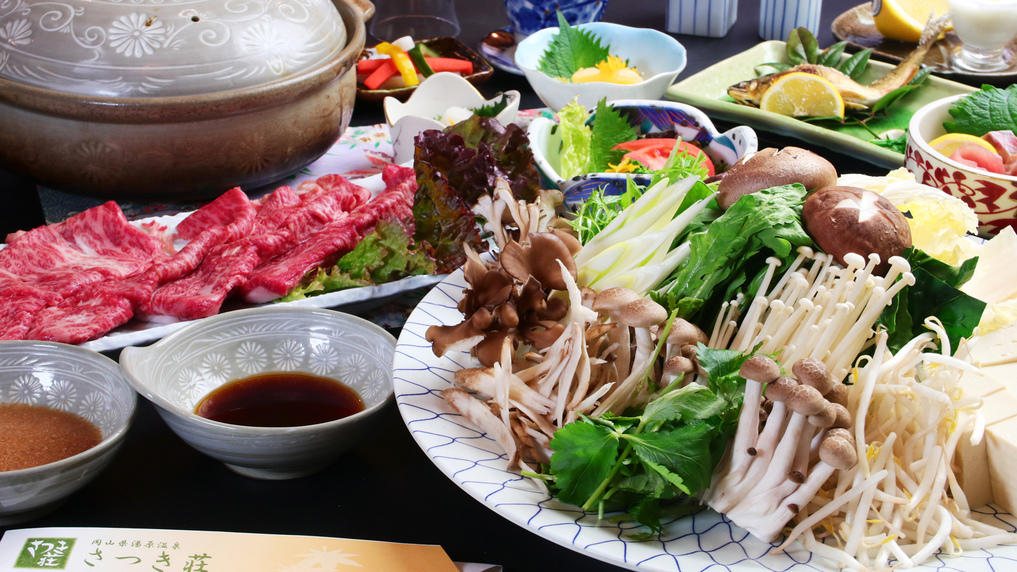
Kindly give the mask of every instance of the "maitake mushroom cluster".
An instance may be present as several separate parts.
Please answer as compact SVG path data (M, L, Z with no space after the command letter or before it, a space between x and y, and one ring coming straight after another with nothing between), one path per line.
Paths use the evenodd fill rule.
M530 203L515 200L505 180L499 179L493 196L482 196L473 211L486 220L485 229L491 233L501 253L496 261L486 262L466 245L467 262L464 266L464 278L469 286L457 306L466 319L454 326L431 326L426 333L426 340L432 343L432 351L439 357L450 351L471 351L483 365L490 367L500 359L503 341L508 339L515 349L523 343L541 351L551 345L565 329L561 322L568 312L568 299L550 296L552 292L566 290L560 263L574 280L577 273L573 256L581 247L579 241L565 230L555 227L554 202Z
M710 506L759 538L768 541L775 539L784 527L815 495L836 469L850 469L857 461L855 442L850 430L851 419L847 406L847 386L834 379L822 362L813 358L800 359L792 365L793 378L782 376L779 365L766 355L756 355L746 361L739 372L746 380L745 397L735 436L727 456L718 469L714 484L704 498Z

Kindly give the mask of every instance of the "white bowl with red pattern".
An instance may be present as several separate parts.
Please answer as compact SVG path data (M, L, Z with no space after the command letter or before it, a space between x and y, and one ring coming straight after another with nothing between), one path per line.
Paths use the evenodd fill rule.
M1017 229L1017 177L998 174L959 163L933 150L928 143L947 132L942 124L952 120L949 110L951 105L966 94L962 94L934 101L920 108L912 117L909 123L905 161L905 166L915 175L918 182L938 188L962 200L975 211L979 220L978 233L983 236L993 236L1008 225Z

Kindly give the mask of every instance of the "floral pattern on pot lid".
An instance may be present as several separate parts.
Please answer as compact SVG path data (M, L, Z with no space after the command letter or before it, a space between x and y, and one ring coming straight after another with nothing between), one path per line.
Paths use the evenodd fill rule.
M63 0L41 3L28 0L10 0L0 3L0 78L52 90L99 97L149 97L205 94L254 87L286 79L315 68L337 56L347 42L345 26L332 0L93 0L86 2Z

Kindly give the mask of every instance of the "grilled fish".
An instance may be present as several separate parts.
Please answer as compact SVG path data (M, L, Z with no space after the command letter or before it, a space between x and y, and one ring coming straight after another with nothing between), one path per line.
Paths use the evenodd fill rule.
M830 67L813 64L802 64L781 72L741 82L728 88L728 94L739 103L758 107L763 96L775 81L786 74L798 72L821 76L832 84L840 93L847 108L856 109L869 109L884 96L896 89L905 85L913 79L926 55L949 23L949 15L943 15L928 21L917 47L892 70L884 76L868 85L861 85L839 70Z

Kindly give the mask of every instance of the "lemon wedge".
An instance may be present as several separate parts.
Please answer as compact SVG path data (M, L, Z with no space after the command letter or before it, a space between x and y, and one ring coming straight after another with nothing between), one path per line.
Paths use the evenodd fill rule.
M844 101L837 89L828 81L820 76L801 72L794 72L783 76L776 80L765 93L760 103L760 109L792 117L844 117Z
M971 144L978 145L996 154L996 149L988 142L981 138L973 135L961 133L949 133L936 138L929 143L931 148L944 156L949 157L959 147L966 144Z
M886 38L912 42L918 42L921 36L923 28L931 16L935 17L947 13L949 9L946 0L877 0L872 3L873 20L879 33Z

